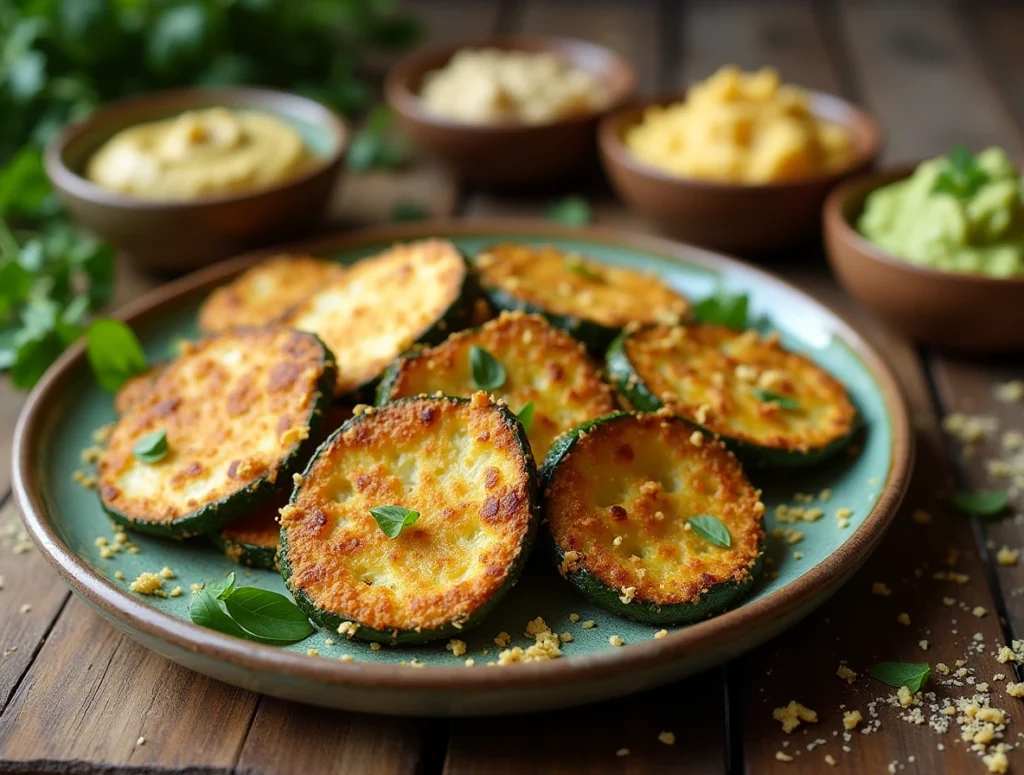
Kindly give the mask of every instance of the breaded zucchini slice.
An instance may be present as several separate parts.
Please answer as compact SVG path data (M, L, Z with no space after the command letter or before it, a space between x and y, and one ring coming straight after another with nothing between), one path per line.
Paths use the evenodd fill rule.
M732 453L682 419L666 413L639 415L617 413L586 423L557 440L541 469L545 516L559 572L592 601L617 614L653 624L685 624L719 613L746 594L760 570L764 538L762 519L765 508ZM691 528L690 519L711 515L727 528L730 539L727 547L711 542Z
M473 306L468 264L453 244L447 241L428 239L399 245L356 264L343 276L296 306L283 320L287 325L317 334L334 353L338 366L336 393L340 397L371 384L392 360L415 343L432 344L442 340L452 331L464 327Z
M615 408L612 390L603 380L583 346L567 334L550 326L542 316L504 311L498 318L477 329L455 333L439 346L401 357L385 373L378 388L377 405L399 398L439 392L447 395L468 396L481 388L474 381L470 355L472 346L482 348L504 368L505 382L490 391L495 398L504 399L510 409L518 415L528 404L533 403L533 413L527 433L535 458L543 459L554 438L579 423L609 413Z
M143 400L156 383L156 379L166 366L162 363L151 367L129 378L115 394L114 399L114 409L119 415L128 411L135 405Z
M181 537L216 531L291 487L291 475L305 463L314 448L335 379L333 358L316 336L281 327L233 332L190 344L157 377L151 389L119 417L98 463L98 489L104 509L117 521L138 530L164 536ZM146 463L133 452L140 441L164 431L168 448L162 459Z
M326 629L341 631L371 641L410 643L448 637L477 624L516 581L529 552L538 520L536 470L523 429L509 411L478 391L471 399L422 397L401 400L378 409L368 407L338 430L317 452L281 514L281 572L290 591L309 618ZM419 512L419 518L391 539L379 527L369 509L394 505Z
M276 555L279 544L280 528L277 521L280 501L259 507L250 514L234 522L217 532L210 534L210 539L223 550L226 556L237 563L251 567L272 570L276 569Z
M616 386L636 410L649 412L664 407L725 440L746 464L773 467L795 467L816 463L847 445L859 426L858 413L841 383L804 356L787 351L779 343L777 335L760 336L755 330L740 332L719 325L702 324L687 326L654 326L623 332L607 352L607 369Z
M686 318L691 308L685 298L652 275L630 269L592 262L577 254L565 252L556 247L503 243L482 251L474 261L484 295L496 309L520 310L542 314L556 326L571 334L600 355L622 327L632 322L678 323Z
M240 275L229 283L213 291L201 306L198 315L199 329L207 334L247 327L260 327L274 322L295 305L342 275L345 271L343 265L309 256L283 254L268 258Z

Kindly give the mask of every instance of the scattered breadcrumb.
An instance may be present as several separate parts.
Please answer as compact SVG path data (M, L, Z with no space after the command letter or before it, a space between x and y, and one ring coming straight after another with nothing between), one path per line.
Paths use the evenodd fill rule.
M975 606L972 610L972 614L977 618L981 618L985 617L988 613L987 609L982 606Z
M130 585L131 590L141 595L157 596L161 592L164 580L157 573L143 572Z
M781 750L776 752L775 759L781 762L791 762L795 759Z
M841 664L837 669L836 674L840 679L845 680L848 684L852 684L857 677L857 673L844 664Z
M818 720L816 711L810 709L795 701L790 701L786 706L774 709L773 714L773 719L777 721L781 722L783 731L788 734L792 732L803 721L816 724Z
M862 714L859 710L855 709L853 710L844 712L842 721L844 729L851 731L855 729L863 720Z
M137 746L141 746L143 745L147 742L145 736L141 736L137 739L136 744Z
M176 574L168 567L166 566L159 571L159 575L166 580L170 580L176 578Z
M1013 566L1017 564L1019 560L1020 553L1020 549L1013 549L1005 545L1001 546L996 555L997 564L998 563L1005 566Z
M26 603L21 605L19 609L20 613L25 614L31 612L32 608L31 604Z
M183 593L182 586L176 586L170 591L169 596L173 598L180 597Z
M885 597L891 596L892 592L891 588L883 582L873 582L871 590L874 595Z
M319 649L315 648L308 648L306 653L310 656L319 656Z
M462 656L466 653L467 649L466 643L464 641L456 639L451 639L446 646L446 650L451 651L454 657L458 657Z
M338 626L337 630L338 634L346 636L347 639L351 639L358 630L359 626L357 623L349 621L344 621Z
M590 629L596 627L596 622L593 620L587 620L581 623L581 627L584 629Z
M899 614L897 618L898 623L905 626L909 626L911 622L908 614L904 612Z
M653 637L656 639L661 639L667 637L668 633L667 629L662 629L656 632L655 632Z
M674 745L676 738L674 733L670 731L661 731L658 736L658 740L662 743L666 745Z
M579 621L581 616L577 613L573 612L574 613L570 613L568 618L570 622L575 623Z
M617 757L626 757L630 755L630 750L624 747L617 749L616 754Z
M616 635L611 635L609 638L609 642L611 646L616 647L620 647L624 645L624 642L620 636Z
M117 580L121 581L125 580L125 578L124 574L121 570L117 570L114 574L114 578Z

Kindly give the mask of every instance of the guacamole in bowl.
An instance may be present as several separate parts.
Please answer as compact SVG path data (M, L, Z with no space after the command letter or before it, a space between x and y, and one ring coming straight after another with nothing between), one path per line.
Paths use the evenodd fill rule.
M978 274L995 277L1024 277L1024 181L1004 151L998 148L989 148L974 156L966 148L957 148L950 155L922 162L910 177L881 187L867 197L863 211L856 224L859 232L877 246L893 256L912 263L944 271Z

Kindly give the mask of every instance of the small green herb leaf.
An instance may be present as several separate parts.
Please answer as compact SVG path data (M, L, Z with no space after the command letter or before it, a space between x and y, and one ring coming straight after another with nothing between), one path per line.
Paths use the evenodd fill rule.
M419 512L399 506L388 505L369 509L371 514L382 532L389 538L394 539L401 533L404 528L415 523L420 516Z
M927 683L930 677L930 666L925 663L914 663L884 662L869 667L869 673L876 679L890 686L897 687L905 686L913 692L921 690Z
M528 433L532 424L535 409L534 402L530 401L518 413L517 418L523 427L524 431Z
M482 390L494 390L499 388L505 383L506 373L502 364L483 348L473 344L470 349L470 364L472 380L476 387Z
M588 225L591 221L591 211L588 202L581 196L575 195L564 198L552 205L548 212L549 219L573 227L580 227Z
M422 220L430 217L430 212L424 207L418 203L407 201L397 201L393 207L391 214L392 220L402 222Z
M1010 500L1009 495L1004 489L986 492L957 492L951 498L952 505L961 512L971 516L984 517L993 517L1003 512L1009 506Z
M567 265L570 271L580 275L589 280L596 282L603 282L604 278L601 274L590 268L583 261L570 261Z
M297 642L304 639L313 633L313 628L306 616L298 606L279 593L253 587L243 587L235 589L223 599L229 615L246 631L260 640L287 643Z
M783 409L790 410L797 410L801 408L800 404L797 400L769 390L758 388L753 388L752 391L757 400L763 403L775 403Z
M113 392L119 390L128 379L146 368L145 356L139 341L130 327L120 321L109 319L98 319L91 324L86 335L88 359L98 382L103 389Z
M217 596L208 590L203 590L193 596L189 608L189 615L194 623L213 630L245 639L251 639L244 629L232 619L230 615L224 610Z
M988 180L988 175L977 163L974 156L966 146L961 145L953 148L946 158L946 165L939 174L932 189L932 194L939 193L949 195L961 200L970 199Z
M203 591L213 594L214 598L222 599L231 594L235 588L235 573L231 572L229 575L220 581L213 582L205 586Z
M705 540L720 547L727 548L731 547L731 535L727 527L716 517L709 515L700 515L689 518L688 523L692 530Z
M699 322L722 325L737 330L742 330L747 327L749 299L748 294L730 294L720 290L713 295L696 303L694 307L695 316Z
M133 447L133 454L136 459L145 464L154 464L160 461L167 455L169 448L165 428L142 437Z

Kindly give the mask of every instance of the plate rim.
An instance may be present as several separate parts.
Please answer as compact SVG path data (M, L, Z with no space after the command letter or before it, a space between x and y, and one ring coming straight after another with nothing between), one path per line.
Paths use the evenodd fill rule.
M449 666L426 665L418 669L358 660L348 663L245 641L202 627L150 606L93 570L57 534L47 518L43 495L33 483L37 444L51 406L60 401L69 376L86 362L84 343L80 341L63 353L31 392L18 418L13 441L13 493L26 527L37 547L67 584L110 619L173 647L258 673L299 678L340 688L379 689L428 692L440 689L462 691L554 689L609 678L622 673L654 668L665 662L725 646L756 625L764 626L806 604L830 581L850 575L873 551L891 522L907 490L914 457L914 441L906 399L890 366L841 314L784 279L741 260L669 239L600 226L577 228L535 219L499 217L474 219L447 218L367 227L261 249L198 270L155 288L114 312L111 316L134 324L157 315L183 297L217 286L269 254L285 252L323 253L375 243L433 237L465 237L501 233L533 238L573 239L626 248L712 270L724 268L751 275L759 285L780 287L820 308L831 319L836 332L865 366L880 389L892 427L890 467L876 503L863 522L838 548L795 580L763 598L670 633L668 637L637 642L620 649L604 649L575 657L517 665L515 670L465 670L460 661Z

